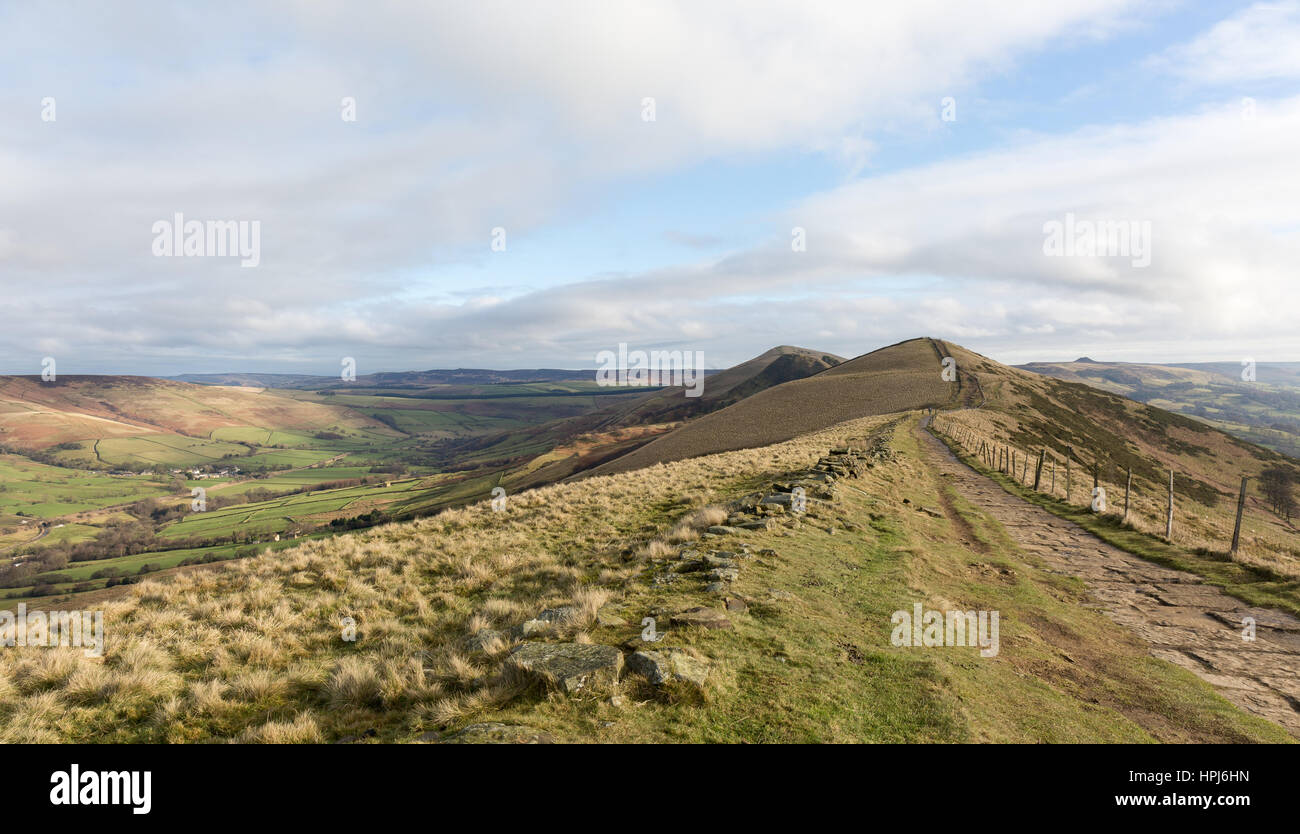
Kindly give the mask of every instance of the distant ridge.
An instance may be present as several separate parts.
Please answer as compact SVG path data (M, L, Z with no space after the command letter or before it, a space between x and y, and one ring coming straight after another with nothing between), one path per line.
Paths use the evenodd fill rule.
M580 370L558 369L529 369L507 370L457 368L402 372L387 372L359 375L353 382L344 382L339 376L247 373L185 374L168 378L196 384L299 389L312 389L349 386L353 387L414 388L445 384L481 384L551 382L594 379L594 369Z
M828 367L816 374L775 385L692 421L627 454L589 471L593 475L611 474L706 454L770 445L856 418L954 403L967 390L959 383L941 379L942 357L954 355L960 369L982 358L927 337L902 342Z
M523 437L554 447L576 443L581 450L564 454L531 470L515 487L530 486L557 481L623 455L652 440L674 423L693 421L782 384L814 375L845 361L833 354L783 344L731 368L705 372L708 377L699 397L687 397L682 386L649 391L629 401L618 402L590 414L521 430L507 431L493 437L448 441L446 451L455 453L471 450L483 455L504 458L515 453Z

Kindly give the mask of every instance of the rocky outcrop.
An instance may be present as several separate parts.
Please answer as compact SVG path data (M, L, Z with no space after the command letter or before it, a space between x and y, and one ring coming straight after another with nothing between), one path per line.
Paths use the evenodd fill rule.
M652 684L659 685L674 681L683 681L701 690L706 686L709 670L708 662L694 657L681 649L668 648L661 650L647 650L637 651L627 658L628 671L645 676Z
M527 642L516 648L506 660L506 670L529 681L539 683L549 689L572 695L580 692L601 691L614 688L624 664L623 653L616 647L595 644Z
M726 614L719 610L702 606L698 606L671 615L670 623L680 626L697 627L708 629L728 629L733 626Z

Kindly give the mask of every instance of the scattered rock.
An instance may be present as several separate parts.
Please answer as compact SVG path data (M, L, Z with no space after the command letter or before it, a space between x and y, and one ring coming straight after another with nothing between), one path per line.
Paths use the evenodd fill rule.
M542 636L551 632L554 628L554 624L538 619L531 619L510 629L510 636L515 639L525 639L533 637Z
M611 627L624 626L628 624L626 620L615 613L608 605L598 610L596 616L596 622L599 626L606 627Z
M720 536L735 534L739 534L741 532L738 528L722 525L717 525L708 527L706 532L713 535Z
M547 609L538 614L537 619L546 622L555 623L570 622L577 618L579 612L577 608L572 606L561 606Z
M693 657L680 649L666 648L662 650L652 650L636 652L628 658L628 669L636 673L644 675L652 684L659 685L674 680L684 681L692 684L702 690L708 680L709 662Z
M615 685L624 662L622 651L612 646L593 644L528 642L516 648L506 660L506 667L548 687L569 694L595 689L606 689Z
M495 647L497 643L504 640L502 633L492 629L485 628L477 631L466 639L465 644L468 651L475 652L486 652Z
M944 518L943 514L940 512L925 506L917 505L916 510L934 518Z
M672 615L670 622L675 625L686 626L696 626L708 629L724 629L731 628L732 624L723 612L719 610L700 606L702 607L694 607Z
M745 600L733 597L725 599L724 604L725 608L729 611L736 612L746 612L748 609L748 605Z
M710 576L717 580L725 582L736 582L739 576L739 571L735 568L717 568L710 571Z
M574 622L577 618L579 613L577 608L570 606L562 606L544 610L535 617L512 629L511 636L522 639L551 634L557 626Z

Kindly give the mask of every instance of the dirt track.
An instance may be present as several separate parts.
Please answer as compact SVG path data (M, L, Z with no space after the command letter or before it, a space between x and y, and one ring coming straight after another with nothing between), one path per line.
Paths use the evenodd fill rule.
M1220 694L1243 709L1277 723L1300 738L1300 620L1279 611L1253 607L1203 582L1198 576L1157 565L1105 543L1073 523L1019 499L957 460L945 445L925 430L918 430L924 460L965 499L1002 524L1014 541L1024 550L1037 556L1052 570L1082 578L1110 616L1148 642L1152 654L1186 668L1213 685ZM1256 640L1243 640L1243 621L1247 616L1256 619Z

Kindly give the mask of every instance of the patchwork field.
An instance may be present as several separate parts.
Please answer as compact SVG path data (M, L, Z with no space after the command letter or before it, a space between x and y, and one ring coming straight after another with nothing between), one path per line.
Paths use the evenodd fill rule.
M17 455L0 454L0 550L34 540L40 532L41 522L167 494L169 487L161 481L131 477L112 476L88 471L80 471L39 463ZM47 530L41 538L46 542L69 539L84 534L87 529L84 525L66 524L61 528Z

